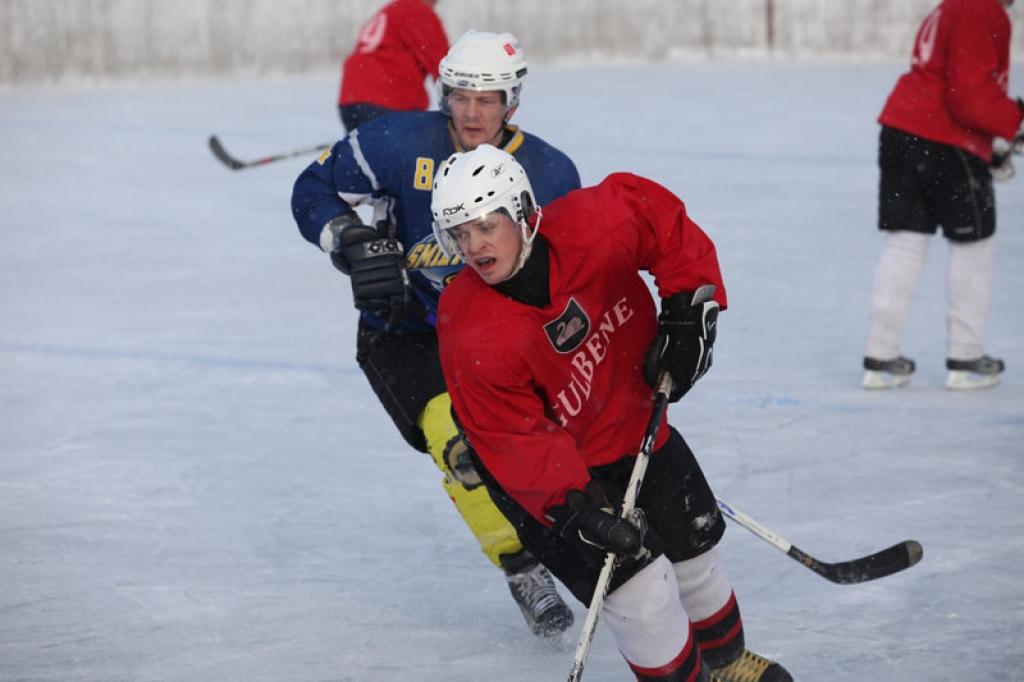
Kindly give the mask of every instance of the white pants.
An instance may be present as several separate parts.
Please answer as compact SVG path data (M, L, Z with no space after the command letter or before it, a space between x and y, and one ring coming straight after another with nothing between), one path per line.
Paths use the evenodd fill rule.
M865 355L876 359L887 360L900 356L900 342L914 292L927 255L930 235L906 231L890 232L875 274L873 296ZM994 251L994 238L989 238L969 243L951 242L946 278L947 302L947 358L969 360L984 355L984 334L987 322Z
M632 664L646 668L657 668L675 659L685 647L691 636L690 621L702 620L719 611L730 600L732 589L719 565L716 553L713 549L693 559L673 564L664 556L659 557L608 596L602 613L621 653Z

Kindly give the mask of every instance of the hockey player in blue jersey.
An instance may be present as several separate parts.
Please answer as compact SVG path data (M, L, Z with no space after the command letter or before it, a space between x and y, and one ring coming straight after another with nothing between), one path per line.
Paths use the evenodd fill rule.
M513 154L530 175L537 201L542 206L580 187L578 171L567 155L508 122L517 108L527 68L520 44L513 35L469 31L456 42L440 64L439 101L441 111L396 113L366 122L319 157L296 179L292 199L293 214L303 237L329 254L335 266L350 277L355 306L361 311L356 344L356 360L407 443L430 454L444 475L443 486L489 559L505 573L512 594L535 635L552 636L571 626L574 616L557 592L552 576L522 546L512 525L496 508L472 466L452 416L438 354L435 317L441 290L462 265L458 258L449 259L434 241L430 203L434 175L449 156L487 143ZM374 207L373 226L364 225L352 207L362 204Z

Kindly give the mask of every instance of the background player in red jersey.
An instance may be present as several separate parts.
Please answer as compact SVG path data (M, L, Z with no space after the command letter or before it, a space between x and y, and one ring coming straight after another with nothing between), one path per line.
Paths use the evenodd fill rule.
M394 0L375 13L361 29L352 52L344 62L338 100L339 114L346 129L350 132L366 120L395 111L426 110L430 102L424 83L427 76L437 79L439 61L448 52L449 44L442 22L434 10L437 0Z
M472 447L471 456L496 505L515 523L523 544L585 604L591 600L606 551L621 555L602 612L620 651L639 680L668 682L701 680L781 682L792 679L781 666L746 650L738 604L713 550L726 527L699 465L681 435L662 418L637 506L646 518L645 531L616 515L652 408L651 384L666 370L675 382L670 400L679 400L710 367L718 310L727 303L713 243L687 215L682 201L658 184L631 174L614 174L597 186L574 191L538 210L527 173L512 156L487 144L451 157L436 176L431 204L437 241L469 265L444 289L437 317L442 366L454 409ZM663 300L660 317L640 270L651 271ZM717 288L714 301L694 303L694 290L709 283Z
M1005 367L1003 361L984 354L984 335L988 314L996 221L992 173L1007 179L1012 173L1009 150L1024 150L1024 102L1007 97L1011 24L1004 8L1013 0L944 0L926 17L916 36L911 70L899 79L881 114L879 228L889 233L876 273L864 365L864 388L887 388L906 384L915 368L914 362L900 354L900 340L914 291L924 263L930 237L940 224L951 246L947 274L947 388L972 390L997 384ZM994 137L1002 152L993 156Z

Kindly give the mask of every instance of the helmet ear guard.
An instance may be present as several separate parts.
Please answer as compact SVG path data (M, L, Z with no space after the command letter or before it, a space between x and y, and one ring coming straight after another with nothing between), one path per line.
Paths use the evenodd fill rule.
M524 190L520 195L520 202L522 214L521 222L528 222L537 212L537 210L532 193L528 192Z

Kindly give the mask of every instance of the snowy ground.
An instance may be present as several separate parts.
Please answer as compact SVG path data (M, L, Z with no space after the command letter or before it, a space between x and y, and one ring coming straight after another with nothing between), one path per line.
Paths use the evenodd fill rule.
M305 158L234 174L212 160L204 140L215 131L238 156L253 157L329 140L340 131L333 111L334 74L298 79L9 91L0 96L0 217L0 681L166 682L556 680L567 676L578 626L559 650L529 636L498 572L489 566L442 493L432 463L403 446L352 360L354 320L347 282L297 233L288 209L291 184ZM903 574L860 586L833 586L735 526L721 548L742 605L750 647L780 659L801 682L881 680L1024 680L1024 305L1024 177L998 189L1000 226L989 349L1009 362L1005 384L992 391L956 395L943 390L945 242L935 239L905 338L905 351L920 363L913 385L897 393L866 393L858 385L871 277L882 239L874 230L876 114L903 64L696 63L671 65L533 69L518 121L574 156L587 184L616 169L644 173L676 191L718 244L732 306L723 318L714 371L670 415L699 455L717 493L824 561L852 558L913 537L926 548L923 563ZM606 629L600 628L586 669L588 682L629 679ZM1019 68L1010 91L1024 91Z

